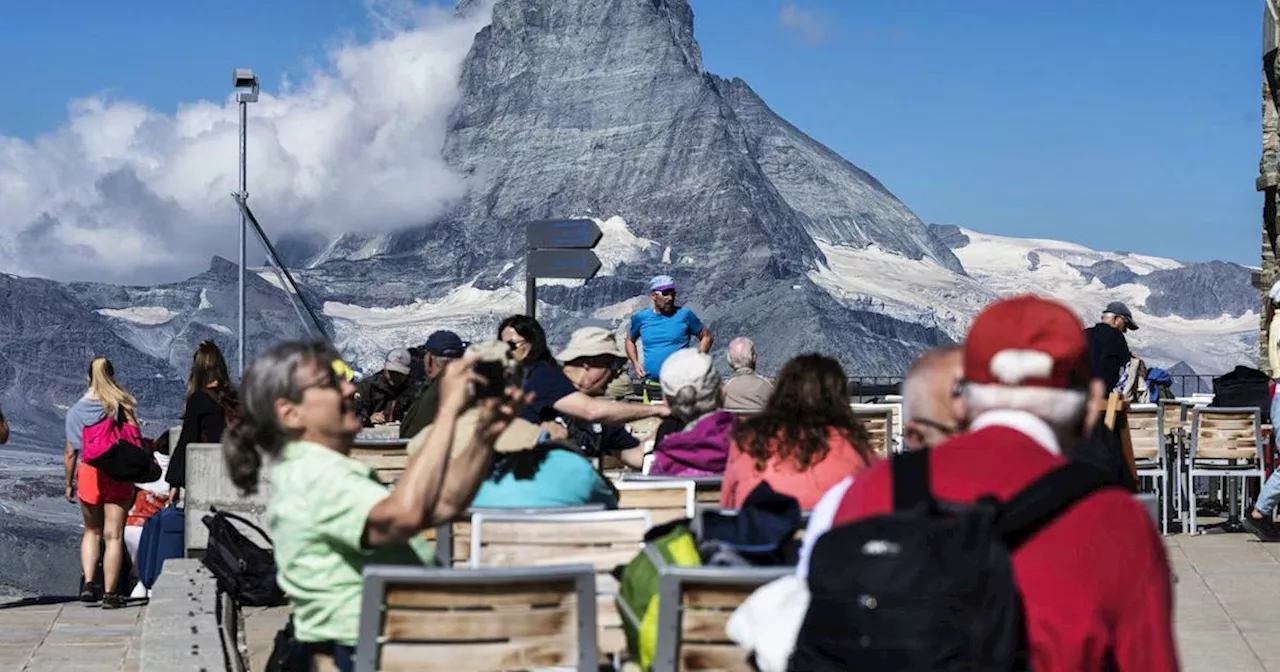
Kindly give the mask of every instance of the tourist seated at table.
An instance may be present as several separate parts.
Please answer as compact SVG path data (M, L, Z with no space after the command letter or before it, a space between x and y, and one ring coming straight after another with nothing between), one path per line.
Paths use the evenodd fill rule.
M721 506L736 509L760 481L767 481L775 491L795 497L804 510L810 510L831 486L863 469L875 458L865 426L854 413L849 402L848 377L837 360L817 354L808 354L794 358L785 365L775 381L775 388L763 411L756 416L737 421L721 491Z
M664 401L671 409L669 420L678 422L678 431L659 435L654 442L655 457L648 474L670 476L717 476L725 472L736 416L721 409L722 381L710 356L690 347L673 353L665 360L659 373Z

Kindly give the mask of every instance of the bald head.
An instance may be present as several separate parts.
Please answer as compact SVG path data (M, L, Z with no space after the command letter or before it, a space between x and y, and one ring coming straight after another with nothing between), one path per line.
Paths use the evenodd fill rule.
M731 366L735 369L749 368L754 370L756 363L756 354L753 342L749 339L745 337L737 337L731 341L728 347L727 358Z
M939 444L958 431L963 413L953 392L963 375L963 351L960 345L949 345L926 351L912 364L902 385L903 406L904 440L908 449L916 449Z

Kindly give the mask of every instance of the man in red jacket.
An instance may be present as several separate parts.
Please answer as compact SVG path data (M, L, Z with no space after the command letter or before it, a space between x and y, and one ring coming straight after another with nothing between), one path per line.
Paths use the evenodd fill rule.
M1121 488L1105 488L1076 503L1012 553L1015 574L1023 598L1032 669L1039 672L1160 671L1179 669L1172 616L1171 574L1162 541L1143 506ZM930 455L931 488L936 499L970 503L986 493L1005 501L1037 478L1066 462L1062 455L1089 433L1101 407L1102 384L1092 379L1090 353L1078 318L1064 306L1032 295L997 301L976 318L965 341L963 392L969 431L933 449ZM890 464L884 460L861 473L843 495L832 521L832 527L893 511Z

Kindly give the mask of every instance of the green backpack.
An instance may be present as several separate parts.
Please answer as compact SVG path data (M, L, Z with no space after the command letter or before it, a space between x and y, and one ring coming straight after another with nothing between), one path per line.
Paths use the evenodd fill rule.
M695 539L685 520L655 528L647 535L644 548L623 569L616 600L631 658L638 663L642 670L648 670L653 662L657 639L659 583L661 565L698 566L702 564Z

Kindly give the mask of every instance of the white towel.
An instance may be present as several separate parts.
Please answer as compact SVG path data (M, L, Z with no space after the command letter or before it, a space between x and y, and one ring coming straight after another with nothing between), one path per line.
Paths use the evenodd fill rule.
M810 601L806 580L793 575L787 575L758 588L736 609L726 625L726 635L741 647L754 652L757 666L762 672L785 672Z

